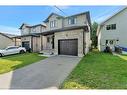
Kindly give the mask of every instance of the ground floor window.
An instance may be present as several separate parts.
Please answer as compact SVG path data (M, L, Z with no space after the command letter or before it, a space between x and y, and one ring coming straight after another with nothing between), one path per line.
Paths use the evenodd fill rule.
M106 40L105 44L108 45L115 45L116 44L116 40Z

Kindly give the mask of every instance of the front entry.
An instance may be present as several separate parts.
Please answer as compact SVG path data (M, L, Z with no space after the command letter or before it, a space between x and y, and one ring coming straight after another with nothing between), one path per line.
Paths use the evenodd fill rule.
M58 53L61 55L70 55L77 56L78 54L78 39L61 39L63 40L58 40Z

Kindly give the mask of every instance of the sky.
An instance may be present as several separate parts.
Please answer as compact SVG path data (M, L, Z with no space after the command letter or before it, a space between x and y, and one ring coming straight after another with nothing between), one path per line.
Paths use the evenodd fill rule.
M67 16L83 12L88 11L90 11L91 20L92 22L96 21L96 22L100 23L115 13L121 9L125 7L126 6L56 6L59 8L64 12L62 12L54 6L0 6L0 32L8 33L12 34L16 34L19 35L20 33L19 27L23 24L21 23L26 23L32 25L39 24L41 23L53 12L57 13L64 16Z

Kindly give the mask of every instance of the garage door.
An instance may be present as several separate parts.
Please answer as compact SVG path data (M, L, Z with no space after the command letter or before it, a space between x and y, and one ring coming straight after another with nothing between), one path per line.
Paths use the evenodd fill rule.
M62 55L72 55L77 56L78 54L78 40L76 39L65 39L63 40L58 40L58 53Z
M22 47L25 47L27 51L28 49L29 51L30 46L29 48L29 41L24 41L26 42L22 42Z

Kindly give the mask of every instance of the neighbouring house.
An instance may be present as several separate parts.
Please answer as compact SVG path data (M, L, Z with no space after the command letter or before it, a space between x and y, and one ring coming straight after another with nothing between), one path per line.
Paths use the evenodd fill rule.
M15 46L14 45L18 46L21 45L21 40L19 39L14 39L13 37L17 36L15 35L5 33L1 33L0 31L0 49L3 49L7 47L8 46L13 46L11 45Z
M102 22L99 26L97 31L98 41L98 47L99 51L104 51L106 47L106 45L110 46L114 52L115 48L115 46L118 46L127 48L127 19L126 21L127 17L127 7L125 8L124 8L118 12L114 14L114 15Z
M33 26L23 23L20 28L21 32L21 36L17 36L21 38L22 46L26 47L27 48L31 48L33 52L39 52L51 54L60 55L68 55L83 56L83 55L88 53L91 45L90 35L91 27L90 28L91 24L90 16L89 12L83 12L85 13L81 13L65 17L55 13L51 13L43 22L43 24L33 25Z

